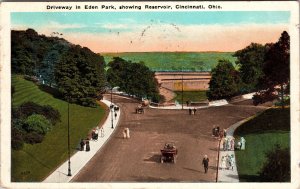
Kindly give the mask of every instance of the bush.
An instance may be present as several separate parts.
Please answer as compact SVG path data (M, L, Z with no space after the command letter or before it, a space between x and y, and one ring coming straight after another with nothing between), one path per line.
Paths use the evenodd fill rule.
M22 131L21 131L18 129L14 127L12 127L11 134L11 143L12 149L16 150L20 150L23 146L24 142L23 139L23 135Z
M33 102L26 102L21 105L18 111L20 111L19 115L28 117L29 116L33 114L40 114L44 116L48 119L50 120L53 125L56 124L57 121L60 121L60 115L59 111L55 109L48 105L44 106L42 106Z
M34 114L30 116L25 120L24 128L27 132L37 132L38 134L42 134L44 135L50 130L52 125L51 124L43 115Z
M259 174L262 182L289 182L290 180L291 173L290 168L290 153L288 149L281 149L279 145L277 144L273 150L267 153L266 152L267 159L262 169Z
M40 134L39 134L36 132L29 132L31 133L26 133L24 136L24 140L25 142L30 144L41 143L43 140L44 136Z

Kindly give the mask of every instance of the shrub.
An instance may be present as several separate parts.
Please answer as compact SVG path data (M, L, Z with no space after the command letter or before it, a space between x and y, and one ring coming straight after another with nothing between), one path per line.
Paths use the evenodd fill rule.
M24 128L27 132L38 132L36 133L41 134L45 135L51 128L51 123L42 115L34 114L30 116L25 120Z
M24 141L27 143L31 144L40 143L42 142L44 137L43 135L36 132L29 132L31 133L26 133L24 136Z
M14 127L12 127L11 134L11 145L12 149L16 150L20 150L23 146L24 142L23 139L23 135L22 131L21 131L18 129Z
M279 145L277 144L273 150L267 153L266 154L267 159L264 165L259 174L262 182L289 182L290 180L290 153L288 149L281 149Z
M58 121L60 121L60 115L59 111L55 109L48 105L44 106L42 106L33 102L26 102L21 105L19 109L20 109L21 115L28 116L32 115L33 114L40 114L44 116L48 119L50 120L53 125Z

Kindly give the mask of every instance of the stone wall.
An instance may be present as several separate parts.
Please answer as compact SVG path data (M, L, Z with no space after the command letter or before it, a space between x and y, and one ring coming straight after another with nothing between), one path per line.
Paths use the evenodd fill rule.
M162 88L163 87L169 89L173 91L181 91L182 89L182 83L183 85L183 91L187 91L208 90L209 86L209 82L211 78L210 72L157 72L156 71L155 76Z

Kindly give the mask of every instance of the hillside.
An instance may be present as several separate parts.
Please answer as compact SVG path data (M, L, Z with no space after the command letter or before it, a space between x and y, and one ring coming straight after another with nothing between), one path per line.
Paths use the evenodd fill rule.
M32 145L30 144L25 144L23 149L17 151L12 150L11 178L13 182L22 182L41 181L58 166L67 159L68 155L67 150L67 114L68 116L67 102L55 98L51 95L40 90L38 86L31 82L23 79L23 77L18 75L12 75L12 85L15 91L12 97L12 106L15 107L20 105L25 102L31 101L41 105L49 105L58 110L61 116L61 121L54 125L53 129L47 133L42 143ZM98 106L95 108L81 106L74 104L70 104L70 144L72 152L75 152L81 138L85 138L90 130L94 127L104 118L105 114L104 108Z
M220 59L227 59L234 63L236 58L232 56L234 54L231 52L128 52L124 53L100 53L104 58L106 63L111 62L112 58L117 56L122 58L126 60L130 60L133 62L144 62L147 67L149 67L153 71L178 71L182 70L187 71L210 71L214 67L215 67Z

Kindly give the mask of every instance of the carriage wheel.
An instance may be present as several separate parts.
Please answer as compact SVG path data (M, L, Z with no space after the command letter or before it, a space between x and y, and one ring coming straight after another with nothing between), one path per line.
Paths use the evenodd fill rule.
M163 157L161 157L160 162L163 163L164 161L163 162Z

